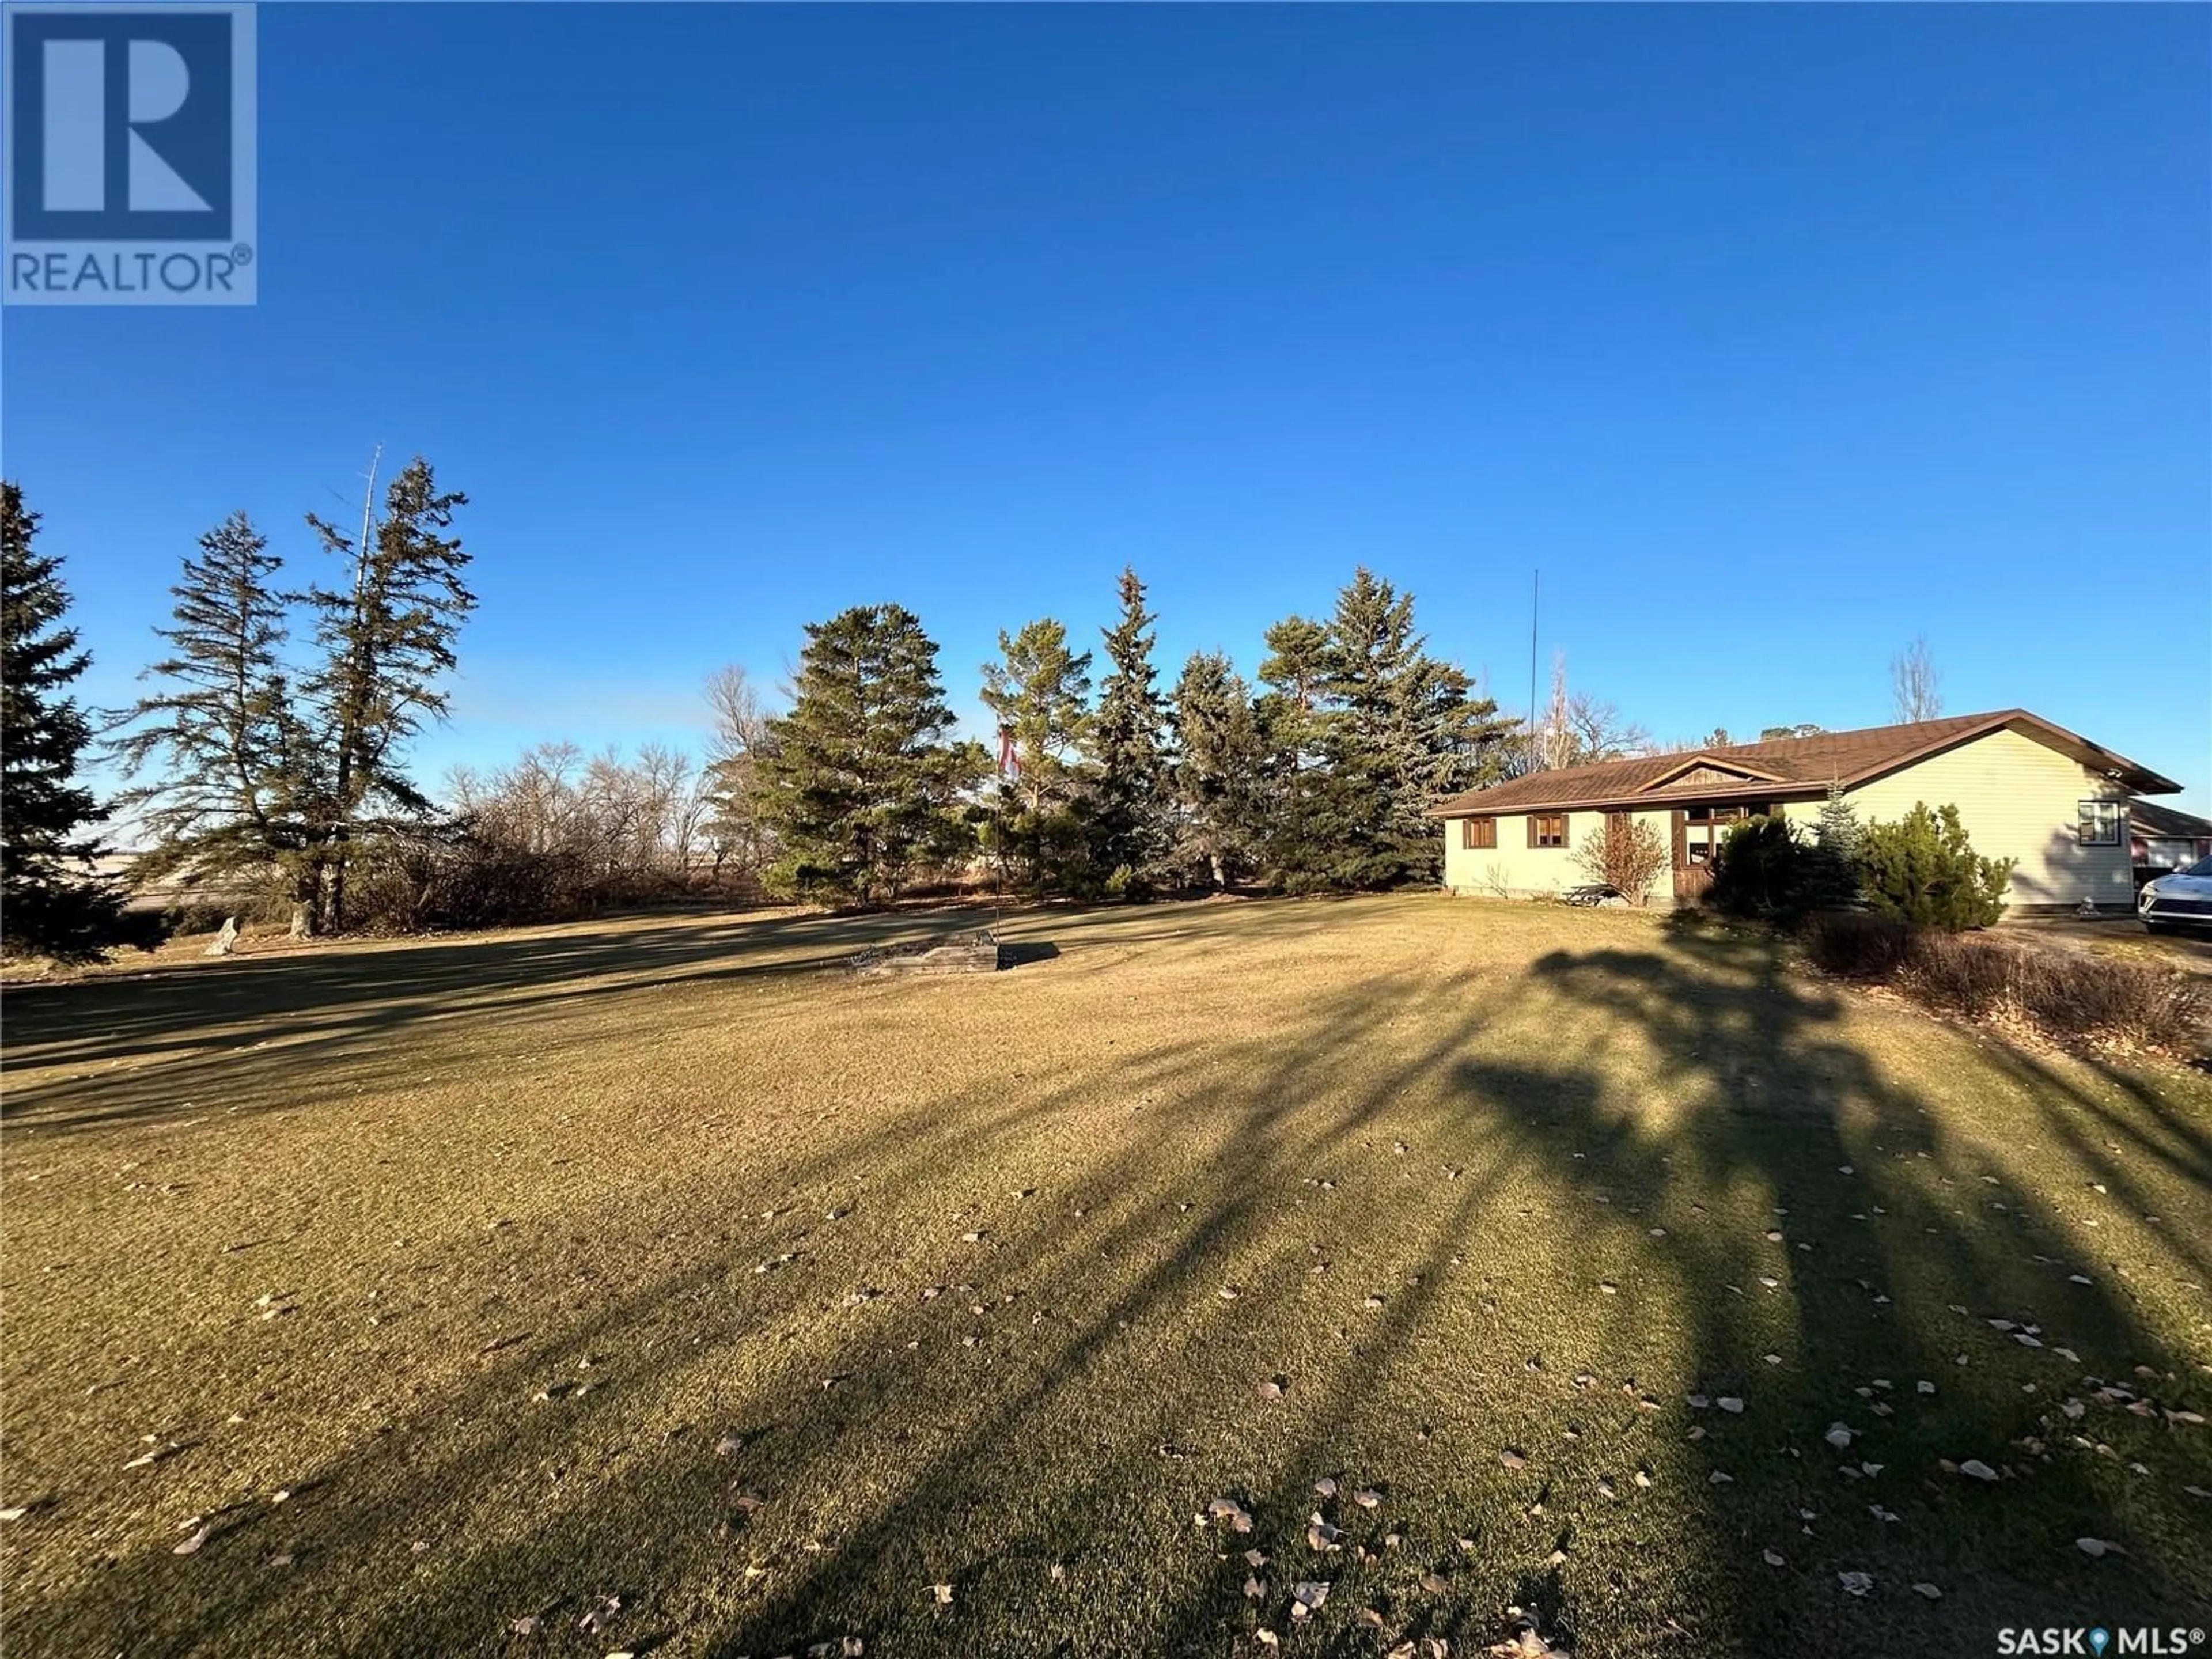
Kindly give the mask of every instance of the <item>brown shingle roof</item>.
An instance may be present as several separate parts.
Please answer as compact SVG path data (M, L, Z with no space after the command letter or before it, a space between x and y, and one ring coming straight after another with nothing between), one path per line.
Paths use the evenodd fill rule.
M2130 820L2136 828L2159 837L2212 838L2212 822L2167 806L2137 799L2130 802Z
M1832 779L1850 787L1999 729L2008 728L2113 775L2129 789L2141 793L2174 793L2180 785L2028 712L2018 708L1907 724L1712 747L1662 756L1644 757L1538 773L1451 798L1432 810L1434 817L1600 807L1686 799L1711 799L1802 796L1823 791ZM1668 780L1706 763L1748 775L1732 786L1705 778L1675 784Z

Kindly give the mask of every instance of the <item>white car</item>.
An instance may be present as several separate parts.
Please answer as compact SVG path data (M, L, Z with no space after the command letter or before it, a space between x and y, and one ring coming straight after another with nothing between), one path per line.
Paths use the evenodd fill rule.
M2148 932L2160 933L2179 927L2212 927L2212 858L2207 858L2186 867L2152 879L2142 887L2137 899L2137 915Z

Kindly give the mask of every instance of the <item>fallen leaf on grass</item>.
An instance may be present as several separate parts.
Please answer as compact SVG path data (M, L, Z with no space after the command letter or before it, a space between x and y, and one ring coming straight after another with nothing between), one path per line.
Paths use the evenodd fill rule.
M1838 1582L1846 1593L1857 1597L1866 1596L1874 1587L1875 1581L1870 1575L1862 1571L1844 1571L1838 1574Z
M1999 1479L1997 1472L1978 1459L1968 1459L1958 1465L1958 1473L1981 1480L1993 1482Z
M1745 1401L1740 1397L1721 1397L1717 1403L1722 1410L1735 1414L1741 1414L1746 1409Z
M1931 1601L1941 1599L1942 1593L1939 1587L1931 1583L1923 1581L1913 1583L1911 1588L1917 1593Z
M948 1583L938 1583L931 1586L935 1606L951 1606L954 1599L954 1586Z
M1234 1531L1249 1534L1252 1529L1253 1522L1251 1516L1237 1503L1227 1498L1218 1498L1208 1504L1206 1514L1209 1519L1226 1521Z
M589 1633L597 1634L603 1632L622 1611L623 1604L618 1596L608 1596L597 1606L585 1613L579 1620L578 1628Z
M1762 1551L1762 1559L1768 1566L1779 1568L1786 1565L1785 1558L1773 1549L1768 1548Z
M2118 1543L2087 1536L2075 1540L2076 1548L2094 1559L2100 1559L2108 1554L2124 1554L2127 1553Z

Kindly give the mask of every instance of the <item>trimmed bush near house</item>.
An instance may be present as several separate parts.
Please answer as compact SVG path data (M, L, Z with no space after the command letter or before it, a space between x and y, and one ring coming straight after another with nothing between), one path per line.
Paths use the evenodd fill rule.
M1712 883L1705 897L1713 907L1735 915L1792 920L1802 912L1799 896L1801 867L1808 850L1796 826L1783 817L1754 816L1731 827L1717 854Z
M1975 854L1953 805L1932 810L1918 802L1905 817L1894 823L1869 822L1862 830L1856 867L1867 902L1875 910L1916 926L1955 933L1994 925L2002 915L2013 860L1986 859Z

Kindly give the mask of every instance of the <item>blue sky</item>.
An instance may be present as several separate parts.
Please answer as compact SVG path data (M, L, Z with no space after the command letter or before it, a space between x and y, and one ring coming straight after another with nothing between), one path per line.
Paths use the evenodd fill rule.
M726 660L776 678L811 618L893 598L922 615L963 709L999 629L1043 613L1095 629L1126 560L1152 584L1167 672L1194 647L1225 647L1250 671L1268 621L1321 608L1359 562L1413 590L1434 647L1526 702L1530 569L1544 569L1543 653L1664 736L1887 719L1888 657L1924 631L1953 712L2024 704L2188 782L2181 804L2212 805L2212 12L2202 8L815 9L265 5L260 12L260 302L257 308L8 311L0 455L69 562L103 702L127 697L181 554L225 512L248 508L307 576L316 558L301 516L355 495L371 445L426 455L475 501L463 520L483 607L465 635L453 724L419 745L424 776L558 736L597 744L696 735L698 681Z

